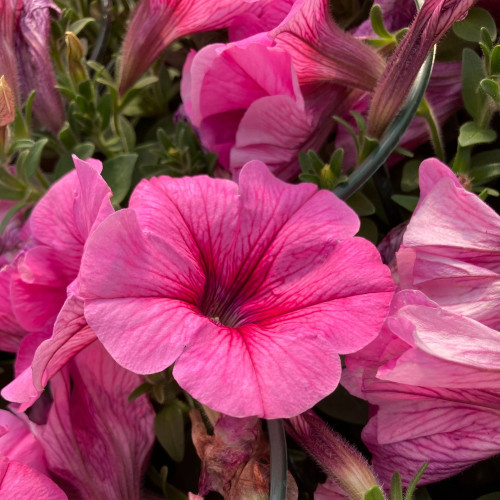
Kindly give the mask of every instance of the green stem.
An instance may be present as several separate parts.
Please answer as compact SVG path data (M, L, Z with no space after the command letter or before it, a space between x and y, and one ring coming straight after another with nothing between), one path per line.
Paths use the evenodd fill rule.
M282 419L267 420L270 445L270 500L285 500L287 489L287 450L285 432Z
M432 108L426 98L424 97L421 103L417 114L426 120L426 122L429 128L430 136L431 141L437 157L443 162L446 161L445 157L445 153L443 145L441 132L439 124L435 115Z

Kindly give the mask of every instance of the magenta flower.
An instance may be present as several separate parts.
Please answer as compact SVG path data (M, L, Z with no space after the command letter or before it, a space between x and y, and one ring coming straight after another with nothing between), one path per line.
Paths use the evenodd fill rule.
M95 160L82 161L74 156L75 170L54 184L33 210L29 220L32 244L18 260L17 271L12 280L11 294L14 311L21 325L27 330L35 332L29 342L29 351L24 356L28 361L21 367L17 362L16 379L2 390L3 397L13 402L22 403L22 411L35 401L48 381L69 359L95 339L95 335L88 327L83 316L83 302L74 295L73 290L76 285L70 286L77 277L84 245L89 235L99 223L114 211L110 201L111 191L100 175L101 163ZM58 212L53 210L54 205L58 207Z
M68 498L64 492L47 476L36 470L20 462L14 460L10 460L6 457L0 457L0 497L8 499L21 498L24 500L67 500Z
M45 412L43 424L31 422L23 414L22 419L7 412L0 412L0 456L12 460L15 465L5 487L12 487L17 483L38 487L37 481L51 492L50 487L61 496L35 497L18 493L7 498L66 498L62 491L43 474L51 477L70 498L118 498L139 500L143 473L154 441L153 423L155 414L145 395L130 403L127 396L141 383L140 377L123 369L110 358L99 342L95 341L70 361L53 379L50 386L53 402ZM4 483L0 483L0 493L4 493Z
M439 41L454 22L465 17L470 7L474 4L475 0L426 0L403 40L398 46L388 62L387 67L379 82L371 103L368 118L368 135L379 139L389 124L401 107L420 68L433 45Z
M202 1L184 0L142 0L137 6L123 44L122 64L120 70L120 94L132 86L169 44L178 38L193 33L230 27L240 15L268 5L269 0L206 0Z
M403 244L396 257L401 290L393 299L391 311L380 336L363 350L346 358L347 369L343 376L343 383L355 394L366 399L378 408L363 432L363 439L373 454L373 466L387 486L394 470L399 470L407 483L425 461L430 462L421 484L437 481L457 473L477 462L500 452L498 421L500 414L500 354L498 301L500 252L500 217L475 195L465 190L448 167L435 160L428 160L420 166L421 199L403 239Z
M373 91L385 68L385 61L376 51L352 35L341 30L333 20L330 13L328 0L297 0L287 18L269 34L275 41L277 46L288 52L292 57L294 69L297 73L300 85L326 81L340 85L356 88L368 91Z
M142 396L132 402L128 402L128 396L141 383L140 377L121 368L108 355L99 342L95 342L79 353L51 382L51 391L54 401L48 415L47 423L43 425L32 424L33 433L44 449L50 473L71 498L114 498L139 500L143 475L154 440L154 412L146 396Z
M359 222L353 211L331 193L309 184L288 185L274 178L263 163L253 161L242 169L239 186L231 181L203 177L175 179L163 177L141 182L132 195L129 209L117 212L104 221L89 239L82 260L80 292L85 299L85 317L110 354L123 366L137 373L159 372L175 362L173 376L184 389L207 406L233 416L259 416L271 418L295 415L309 408L336 387L340 372L338 353L355 351L372 339L383 320L393 287L388 270L381 262L375 248L365 240L351 237L358 231Z
M317 85L308 89L307 100L303 96L289 54L273 44L265 33L239 42L226 45L216 44L205 47L196 54L191 53L184 66L181 90L185 112L199 133L202 144L208 149L217 153L219 164L230 171L236 179L244 164L254 159L264 161L276 176L286 180L296 177L299 171L298 151L319 148L334 125L331 116L335 110L340 111L349 105L348 91L330 84Z
M260 0L253 5L251 9L240 15L234 18L229 29L229 38L232 42L246 38L262 32L268 32L280 24L285 18L290 11L296 0Z

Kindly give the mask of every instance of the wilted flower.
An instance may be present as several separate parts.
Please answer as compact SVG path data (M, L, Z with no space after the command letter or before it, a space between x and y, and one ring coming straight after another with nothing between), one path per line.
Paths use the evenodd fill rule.
M215 424L213 435L208 435L204 424L198 411L193 409L190 413L192 425L192 436L194 445L203 464L199 482L199 493L205 495L212 491L220 492L226 500L267 500L269 496L269 478L270 474L269 455L269 447L258 418L253 417L242 419L221 415ZM297 499L298 494L297 487L290 473L288 473L287 492L287 500Z
M371 102L368 117L368 133L371 137L380 138L388 125L400 109L416 77L419 70L433 45L439 41L454 22L464 18L475 0L426 0L407 33L389 60L385 71L380 80Z
M340 371L339 352L354 352L372 339L383 321L393 288L388 269L382 265L375 247L366 240L351 237L358 231L359 220L352 210L329 191L320 191L312 184L288 185L274 178L262 162L251 162L242 169L239 183L204 176L176 179L165 176L142 181L133 192L128 209L117 212L104 221L88 240L82 261L80 293L85 300L85 319L118 363L137 373L159 372L174 363L173 375L182 388L207 406L233 416L285 417L295 415L309 408L336 387Z
M500 247L500 217L475 195L465 190L448 167L435 160L428 160L420 166L420 202L404 235L402 247L396 256L401 291L394 296L389 316L379 337L360 352L347 356L343 382L352 393L367 400L378 408L363 431L363 439L372 452L374 468L387 486L394 470L399 470L406 484L425 461L430 462L421 484L437 481L458 473L478 461L500 452L498 421L500 417L500 342L499 338L500 316L498 312Z
M0 78L0 135L3 131L1 129L10 123L14 121L15 115L15 105L13 92L3 74ZM2 139L0 136L0 140Z
M58 132L64 121L64 114L60 97L55 88L56 82L49 51L50 21L50 9L59 12L58 7L50 0L18 0L19 15L15 33L15 57L17 65L17 71L19 88L22 98L26 99L32 91L36 91L33 110L38 120L54 133Z

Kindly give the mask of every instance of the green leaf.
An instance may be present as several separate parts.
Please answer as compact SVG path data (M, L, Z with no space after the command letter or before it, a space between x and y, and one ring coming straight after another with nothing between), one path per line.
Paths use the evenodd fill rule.
M367 500L385 500L385 498L382 492L378 486L374 486L368 490L365 494L364 499Z
M99 101L97 106L97 110L101 118L101 129L104 130L109 126L112 114L113 114L112 104L112 100L110 95L106 93Z
M471 164L473 168L484 166L497 163L500 161L500 149L494 149L478 153L473 155L471 159Z
M33 176L40 164L41 156L43 150L49 139L44 138L37 141L29 151L29 152L23 166L24 168L24 174L27 179Z
M2 234L6 227L9 221L22 209L26 206L26 201L22 200L24 201L22 201L18 203L9 210L4 217L0 225L0 234Z
M414 500L432 500L432 499L426 487L419 487L416 491L414 495Z
M131 402L135 400L142 395L148 393L153 387L153 385L147 382L145 382L137 387L128 397L128 401Z
M492 164L486 165L474 168L472 168L470 172L470 176L475 186L476 185L485 184L500 177L500 163L494 163Z
M360 217L360 228L357 234L357 236L361 237L371 242L376 245L378 244L378 228L376 224L371 219L364 217Z
M500 104L500 97L499 86L497 82L493 79L487 78L480 81L480 87L482 91L492 98L496 104Z
M133 150L136 142L136 137L134 128L128 120L124 116L120 115L119 118L120 137L121 137L127 152Z
M491 70L491 76L496 77L500 77L500 45L497 45L492 49L490 62Z
M401 186L401 190L406 193L413 191L418 188L419 184L419 171L420 161L416 160L412 160L405 163L402 171Z
M490 34L491 40L495 40L497 35L496 25L495 21L491 15L487 10L480 8L471 8L466 18L462 21L458 22L453 25L453 30L455 34L466 41L475 42L479 42L481 39L480 31L482 27L486 28Z
M374 4L370 11L370 20L373 31L381 38L386 39L393 39L392 35L386 30L384 23L382 9L379 4Z
M393 475L391 481L390 496L390 500L403 500L402 487L401 475L397 470Z
M357 191L347 200L347 204L356 212L358 216L367 216L375 214L375 207L371 201L361 191Z
M411 212L415 210L419 199L418 196L406 195L402 195L396 194L391 196L392 201L393 201L400 206Z
M73 34L77 35L89 24L96 21L95 20L95 19L91 17L88 17L77 20L68 27L67 31L71 31Z
M127 195L130 188L134 169L138 156L137 154L124 154L105 161L103 167L102 175L110 187L113 193L113 196L111 200L113 204L117 205L123 201Z
M154 424L155 432L157 439L165 450L174 461L179 462L183 461L185 446L184 423L184 418L182 410L176 403L163 407L156 416Z
M460 127L460 131L458 139L458 142L461 147L465 147L492 142L496 139L497 135L495 131L491 129L487 128L482 128L474 122L466 122Z
M487 494L480 497L475 500L500 500L500 492L493 492L488 494Z
M0 166L0 184L2 184L6 187L10 188L14 190L24 191L25 185L5 168Z
M408 486L405 493L405 500L412 500L412 499L414 492L419 480L420 480L428 465L428 462L425 462L416 474Z
M26 123L29 130L31 126L31 121L33 104L35 95L36 92L33 90L28 97L28 98L25 105L25 115Z
M479 120L487 98L483 93L478 91L480 81L487 76L485 72L482 60L473 50L467 48L463 50L462 65L462 94L464 105L467 111L475 120Z

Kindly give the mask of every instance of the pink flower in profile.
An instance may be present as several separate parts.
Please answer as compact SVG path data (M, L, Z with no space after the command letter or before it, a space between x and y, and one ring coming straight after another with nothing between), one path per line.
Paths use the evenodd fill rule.
M123 93L134 84L167 46L176 39L186 35L198 32L226 28L234 24L241 15L256 11L257 16L261 9L269 9L269 0L206 0L202 1L184 0L142 0L138 5L135 11L123 45L122 65L120 71L120 93ZM281 4L285 0L272 0Z
M284 21L269 34L278 46L290 54L300 84L316 83L326 81L340 85L361 89L367 91L373 91L385 68L385 61L376 51L352 35L343 31L334 21L330 13L328 0L297 0L289 14Z
M90 326L116 361L137 374L159 372L174 363L173 375L182 388L207 406L233 416L257 416L273 418L295 415L309 408L336 387L340 373L339 352L354 352L374 337L384 318L393 289L388 269L382 264L374 246L365 240L351 237L358 231L359 221L354 212L330 192L320 191L312 184L289 185L274 178L262 162L251 162L242 169L239 182L201 177L176 179L163 177L141 182L132 195L129 209L117 212L104 221L88 240L82 261L80 293L85 300L85 316Z
M400 470L406 484L426 460L430 463L422 479L423 484L449 477L484 459L500 452L498 421L500 417L500 317L498 311L500 287L500 217L475 195L465 190L448 167L433 159L423 162L420 168L420 201L404 235L402 247L396 256L401 291L396 294L391 305L391 311L379 337L360 352L347 356L343 382L353 394L364 398L378 408L363 431L363 439L372 452L374 468L388 487L393 470Z
M107 216L114 212L110 201L111 191L100 174L102 166L97 160L82 161L74 156L75 170L54 184L35 207L30 217L31 245L17 260L17 271L12 279L11 294L15 314L22 326L33 334L23 347L23 362L16 362L16 379L2 390L3 396L10 401L22 403L22 410L34 402L48 381L69 359L95 339L95 335L88 326L83 316L83 303L73 292L78 274L84 245L89 235ZM54 211L53 206L58 206L58 211Z

